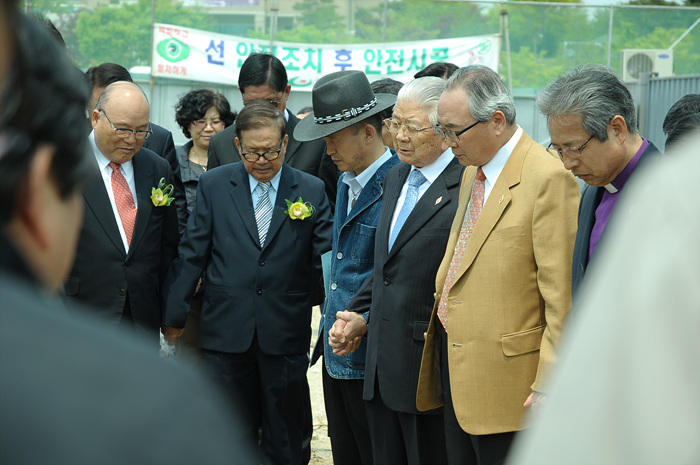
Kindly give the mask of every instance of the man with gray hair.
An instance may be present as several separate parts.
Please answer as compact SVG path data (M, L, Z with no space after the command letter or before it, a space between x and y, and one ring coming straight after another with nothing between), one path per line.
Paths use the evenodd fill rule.
M423 344L434 300L434 277L445 251L452 222L458 205L460 180L463 169L435 127L437 120L437 105L446 82L437 77L427 77L408 82L399 92L392 116L384 122L393 135L397 154L402 162L387 173L384 185L384 200L376 230L373 273L347 307L349 311L339 312L336 324L331 330L331 345L340 356L348 349L342 343L352 344L356 336L368 333L363 397L366 402L368 424L371 435L374 463L439 464L446 462L442 409L424 413L416 409L415 396Z
M538 95L537 104L542 113L546 116L551 139L549 150L560 157L565 167L587 184L582 193L578 218L578 227L573 257L572 280L572 293L574 297L589 264L601 239L622 191L628 181L647 160L659 157L660 153L653 143L641 137L638 133L635 104L629 91L611 68L601 65L584 65L561 75Z
M555 359L555 348L563 321L570 307L570 266L576 227L575 209L579 199L579 189L574 177L542 146L534 142L515 122L515 107L509 90L494 71L484 66L469 66L456 71L447 83L438 105L438 128L460 162L467 167L463 177L459 203L450 234L445 255L437 273L435 305L426 334L416 400L419 411L443 406L448 463L491 464L502 463L516 431L522 429L526 408L541 401L544 380Z

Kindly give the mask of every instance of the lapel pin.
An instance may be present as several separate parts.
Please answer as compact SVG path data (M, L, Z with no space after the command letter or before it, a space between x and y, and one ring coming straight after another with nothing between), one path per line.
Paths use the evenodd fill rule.
M499 200L499 205L502 204L502 203L504 199L504 195L502 195Z
M442 200L442 196L440 196L440 197L436 199L435 204L436 205L438 205L441 201Z

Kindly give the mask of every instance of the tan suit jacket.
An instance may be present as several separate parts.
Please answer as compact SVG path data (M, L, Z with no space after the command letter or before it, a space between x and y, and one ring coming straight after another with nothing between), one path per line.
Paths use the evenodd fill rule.
M467 433L478 435L516 431L520 429L525 410L523 403L532 390L542 391L544 377L555 360L555 348L563 320L571 305L571 263L577 224L577 209L580 195L577 182L561 162L524 132L495 183L474 229L449 297L448 306L448 359L451 390L455 412L460 425ZM435 339L435 331L440 323L436 313L437 306L468 204L477 167L470 167L464 172L459 204L444 257L436 278L436 302L426 336L417 394L418 410L429 410L442 405L440 348Z

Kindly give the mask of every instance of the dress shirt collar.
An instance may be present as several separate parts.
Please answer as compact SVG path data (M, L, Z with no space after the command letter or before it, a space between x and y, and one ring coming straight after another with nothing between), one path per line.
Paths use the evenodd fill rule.
M508 142L502 146L491 160L482 166L482 169L486 178L486 189L489 190L493 186L500 175L512 152L519 141L523 133L522 128L518 126L515 132Z
M430 186L440 175L454 158L451 147L449 148L441 154L437 159L430 164L419 169L426 179ZM412 166L411 172L418 168ZM406 182L408 182L408 178ZM410 179L410 172L409 177Z
M279 185L281 177L281 173L284 166L275 175L270 181L271 185L271 189L273 189L276 193L279 189ZM259 181L256 180L252 175L248 174L251 196L256 188L257 188Z
M349 171L343 174L343 182L356 192L358 189L363 189L371 178L382 165L391 158L392 154L389 148L385 147L385 152L367 168L358 175L356 175L354 171Z

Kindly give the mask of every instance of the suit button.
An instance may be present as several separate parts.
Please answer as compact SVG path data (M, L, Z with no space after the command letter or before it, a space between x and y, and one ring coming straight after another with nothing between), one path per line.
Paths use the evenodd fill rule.
M330 290L335 290L337 289L337 285L336 283L332 283L330 287L332 289Z
M426 330L423 335L425 340L427 340L428 334Z
M338 260L342 260L343 258L343 254L340 252L337 253L337 258Z
M263 260L259 260L259 265L261 266L263 266L267 263Z
M125 296L127 294L127 290L125 289L120 289L119 294L121 296Z
M384 283L386 286L390 285L390 280L387 278L384 279Z
M258 288L256 290L256 294L258 295L262 295L263 292L262 289Z

